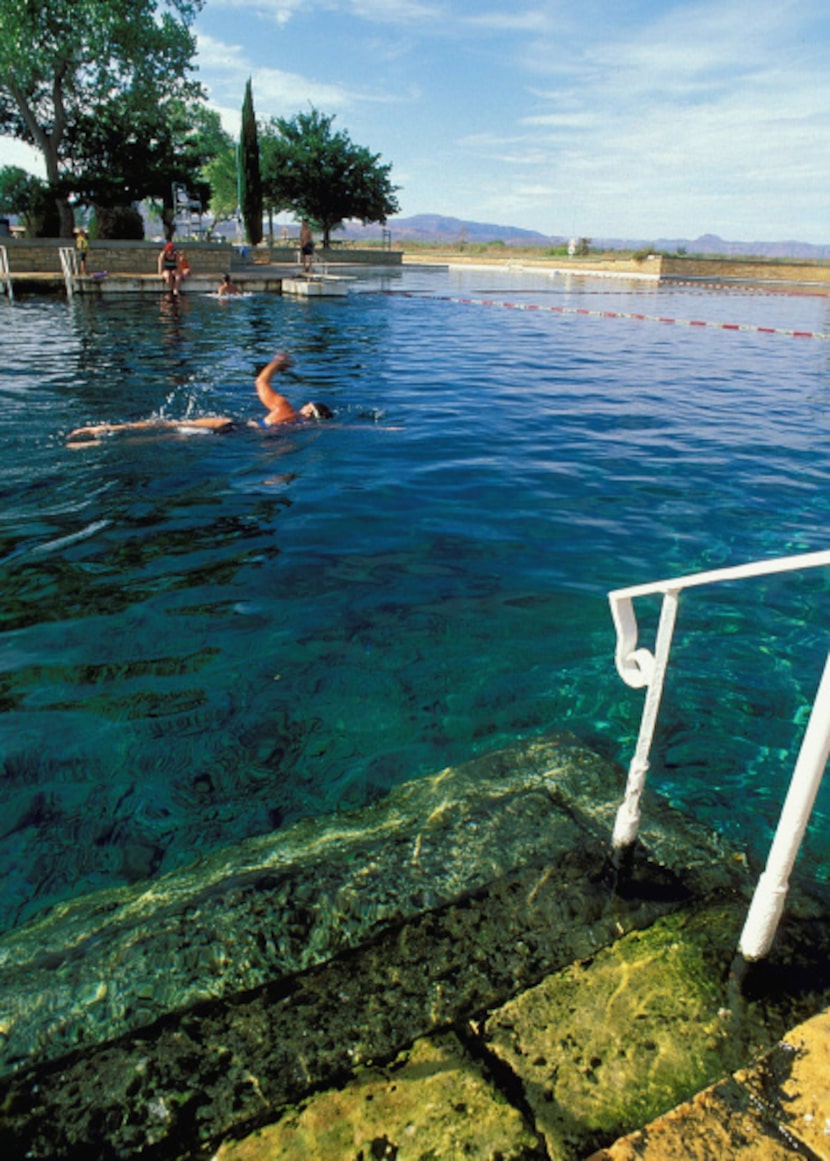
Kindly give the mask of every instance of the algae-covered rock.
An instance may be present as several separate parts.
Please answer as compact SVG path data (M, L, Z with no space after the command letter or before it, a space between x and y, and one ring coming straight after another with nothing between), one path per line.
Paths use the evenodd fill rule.
M574 964L511 1001L489 1019L484 1030L492 1051L520 1077L526 1098L554 1161L578 1158L662 1114L745 1061L748 1049L767 1047L769 1034L761 1023L753 1024L753 1011L742 1004L740 1017L732 1010L728 964L741 913L732 906L722 905L661 919L647 930L634 932L586 962Z
M497 1093L452 1034L420 1040L387 1067L360 1070L354 1080L342 1089L320 1093L276 1122L241 1141L223 1143L214 1161L309 1161L312 1157L332 1161L447 1161L452 1158L500 1158L504 1161L541 1161L546 1156L538 1138L523 1122L521 1114Z
M781 1042L751 1066L701 1092L663 1116L591 1156L587 1161L724 1161L788 1161L797 1157L830 1159L830 1009L791 1030Z

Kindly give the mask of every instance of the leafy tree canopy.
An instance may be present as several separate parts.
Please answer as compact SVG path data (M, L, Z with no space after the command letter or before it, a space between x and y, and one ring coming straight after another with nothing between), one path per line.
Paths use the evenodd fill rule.
M158 201L172 210L172 183L184 183L206 203L210 190L202 175L205 165L230 142L230 136L222 129L219 114L200 103L171 98L163 107L126 114L124 110L111 106L94 117L82 117L68 135L74 158L66 164L63 184L74 192L80 201L106 207L129 204L146 197Z
M209 207L215 223L231 220L236 217L239 206L239 189L236 145L229 140L229 143L212 157L202 170L202 178L209 188Z
M380 164L380 155L353 143L345 131L332 131L334 116L322 114L313 107L309 113L301 112L291 119L272 119L264 131L263 164L263 183L266 202L276 209L290 209L299 217L309 218L322 230L324 247L329 245L330 233L348 219L382 223L399 209L395 195L398 188L391 183L391 164Z
M16 166L0 166L0 214L13 214L22 219L27 235L31 237L54 236L59 227L57 206L46 185L41 179Z
M17 166L2 166L0 170L0 214L24 215L28 209L34 190L43 184L39 179Z
M171 101L187 102L202 96L198 85L189 78L196 45L189 29L204 0L0 0L0 130L32 144L43 154L49 185L56 191L66 190L65 178L98 162L96 157L81 157L80 150L94 139L89 124L100 122L104 135L116 124L145 126L155 118L162 118ZM72 213L64 197L59 199L62 235L71 234Z

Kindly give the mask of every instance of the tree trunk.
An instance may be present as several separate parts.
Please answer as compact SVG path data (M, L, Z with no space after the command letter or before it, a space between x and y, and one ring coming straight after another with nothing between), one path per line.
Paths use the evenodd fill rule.
M60 176L57 153L49 138L45 137L40 147L44 157L49 185L54 189L59 185ZM55 200L58 212L60 225L60 238L69 239L73 237L74 227L74 212L65 197L56 195Z
M47 132L39 123L23 91L13 82L9 84L9 88L35 145L43 155L49 186L55 191L59 186L60 176L58 149L66 127L66 115L63 97L63 79L68 66L65 62L58 69L53 79L53 96L54 118L51 132ZM74 213L66 199L56 194L55 199L60 221L60 238L72 238L74 229Z

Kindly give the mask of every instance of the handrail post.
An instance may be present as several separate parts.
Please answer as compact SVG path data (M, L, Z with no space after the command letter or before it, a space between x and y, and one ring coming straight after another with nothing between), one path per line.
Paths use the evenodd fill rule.
M79 273L77 253L75 247L59 247L59 255L67 291L67 297L72 298L75 289L74 282Z
M612 842L617 855L623 855L635 843L640 821L640 800L649 764L649 755L665 676L679 593L687 588L817 567L830 567L830 549L764 560L616 589L608 594L617 636L615 663L621 679L632 688L648 687L635 754L629 769L624 800L617 811ZM784 905L791 871L801 843L830 754L830 654L827 661L764 873L759 878L738 948L745 965L750 960L763 958L769 952ZM632 601L634 597L664 595L654 657L647 649L637 648L638 629Z
M626 683L637 686L648 685L635 753L630 765L624 799L617 812L612 841L615 850L621 851L633 845L637 836L640 820L640 802L649 765L649 756L659 709L676 617L679 593L669 588L664 594L657 634L654 656L644 649L636 650L636 621L630 601L620 606L612 605L618 629L617 667ZM626 654L622 653L624 640L630 648Z
M825 667L765 868L758 881L740 939L739 950L747 961L764 958L770 950L783 909L789 886L789 879L830 754L830 653Z
M0 280L6 283L7 295L10 302L13 300L14 296L9 264L7 248L4 246L0 246Z

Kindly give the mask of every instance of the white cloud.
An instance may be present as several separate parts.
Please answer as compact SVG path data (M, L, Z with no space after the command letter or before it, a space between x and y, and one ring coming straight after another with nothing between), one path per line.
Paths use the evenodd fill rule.
M357 96L339 85L313 79L294 72L255 65L238 45L223 44L209 36L200 33L198 37L199 62L211 73L211 83L207 86L211 103L220 113L223 124L228 131L235 134L239 129L242 102L246 80L251 77L255 109L258 115L265 115L264 110L278 116L291 116L299 109L310 104L320 108L339 110L349 107Z
M239 45L229 44L219 41L212 37L200 32L197 36L197 44L198 62L200 66L212 70L222 71L245 69L250 67L244 56L244 49Z
M549 32L554 29L553 14L549 9L535 9L522 12L517 11L513 12L496 11L477 13L463 18L466 26L501 32Z
M227 9L247 9L264 18L271 20L278 25L284 25L300 10L309 7L308 0L210 0L211 8L216 10Z
M252 12L279 25L285 25L299 14L309 14L316 10L349 13L368 22L379 24L413 24L426 21L440 21L445 15L445 6L420 0L210 0L212 10L246 8Z
M409 24L423 22L436 23L439 28L448 15L446 4L426 3L421 0L351 0L350 7L354 14L365 20L380 23Z
M511 185L521 183L522 161L539 169L546 154L553 185L589 191L592 204L613 203L612 215L628 201L634 218L640 205L670 206L672 215L683 217L691 206L698 215L734 213L734 200L773 202L805 197L804 182L816 187L816 158L830 150L830 122L823 60L815 59L802 23L792 30L793 4L719 0L717 4L683 5L620 37L614 30L555 54L546 38L535 39L522 61L531 74L546 74L555 84L526 90L533 104L513 122L525 143L512 140L499 156L517 174ZM481 136L465 139L465 145L496 155L499 143Z

